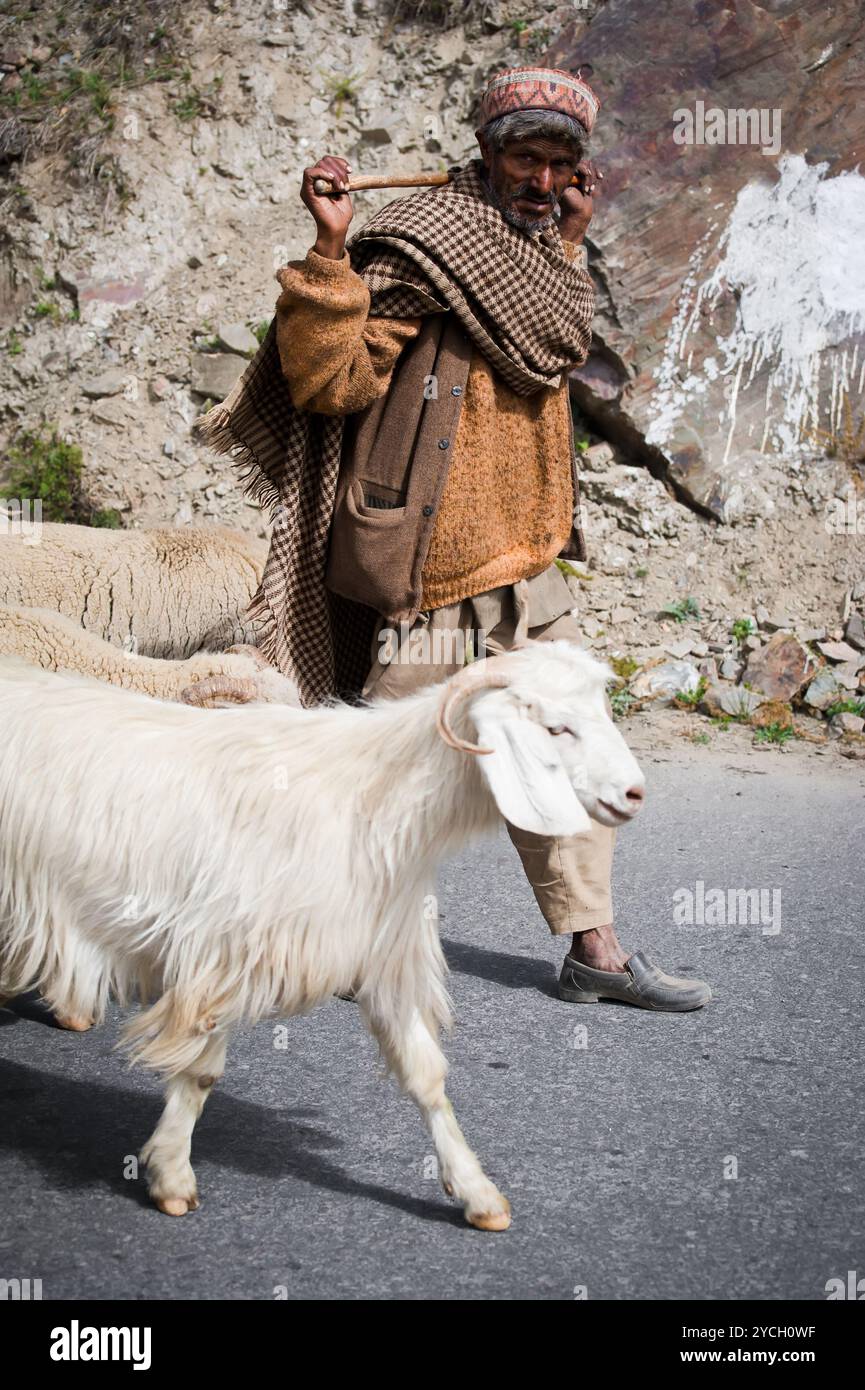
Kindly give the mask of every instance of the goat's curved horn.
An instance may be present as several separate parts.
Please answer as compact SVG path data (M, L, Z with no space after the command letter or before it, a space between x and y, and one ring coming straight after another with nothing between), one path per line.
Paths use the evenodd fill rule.
M241 704L255 700L257 693L256 681L249 677L217 676L202 679L191 686L182 689L181 702L200 707L212 707L217 699L229 700Z
M452 728L452 718L458 707L467 699L481 690L507 687L511 682L505 673L485 669L491 660L487 658L471 665L448 683L439 706L437 718L437 729L444 742L455 749L476 754L489 754L495 750L482 747L458 736Z
M263 669L270 670L274 669L271 663L264 655L260 649L250 644L235 644L226 649L226 654L241 654L250 658L259 669Z

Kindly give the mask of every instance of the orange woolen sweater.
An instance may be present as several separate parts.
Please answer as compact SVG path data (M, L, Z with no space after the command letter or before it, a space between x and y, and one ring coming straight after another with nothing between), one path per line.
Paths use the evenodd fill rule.
M542 572L563 549L571 532L573 507L567 381L527 397L515 394L476 349L472 353L466 390L447 478L422 575L422 607L435 609ZM295 407L339 416L360 410L386 391L401 350L420 330L421 319L368 318L370 295L363 281L351 268L347 252L340 261L323 258L310 249L304 262L292 262L277 273L283 291L277 303L277 338L283 372ZM565 253L572 257L576 248L564 241Z

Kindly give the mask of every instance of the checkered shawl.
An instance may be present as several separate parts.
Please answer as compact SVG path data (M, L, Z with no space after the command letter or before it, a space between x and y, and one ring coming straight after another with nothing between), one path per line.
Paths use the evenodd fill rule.
M586 360L594 300L589 275L566 258L557 227L531 236L510 226L490 201L476 160L451 172L451 183L392 202L376 215L347 243L351 264L370 289L370 316L399 318L452 310L472 341L517 393L527 395L560 383L562 374ZM309 704L359 690L367 674L376 613L331 593L324 585L327 548L342 447L344 419L294 408L281 368L274 317L259 350L225 400L199 419L195 429L208 445L235 458L249 495L270 510L273 526L271 548L260 587L249 610L263 654L297 683L303 702Z

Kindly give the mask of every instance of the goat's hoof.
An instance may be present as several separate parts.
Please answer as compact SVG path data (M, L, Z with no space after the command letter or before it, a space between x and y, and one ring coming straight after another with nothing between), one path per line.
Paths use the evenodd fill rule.
M501 1198L503 1209L499 1211L479 1212L466 1212L465 1216L468 1223L481 1230L492 1231L503 1231L508 1229L511 1223L511 1214L510 1205L505 1198Z
M183 1216L199 1207L199 1201L196 1195L188 1198L177 1197L156 1199L156 1204L159 1210L168 1216Z
M172 1165L166 1172L154 1158L154 1147L151 1139L140 1152L139 1161L148 1167L148 1195L156 1207L164 1214L171 1216L182 1216L199 1207L199 1201L195 1174L190 1165Z
M454 1191L452 1184L446 1181L442 1181L442 1185L444 1193L449 1197L453 1197Z
M188 1203L183 1198L166 1198L158 1200L156 1204L159 1210L165 1214L171 1216L181 1216L186 1215L190 1208Z
M68 1031L85 1032L91 1029L94 1024L93 1018L88 1018L83 1016L69 1015L55 1013L54 1018L58 1027Z

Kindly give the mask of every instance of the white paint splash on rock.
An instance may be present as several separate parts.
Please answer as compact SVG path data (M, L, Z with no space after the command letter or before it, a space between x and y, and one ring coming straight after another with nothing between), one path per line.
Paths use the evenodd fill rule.
M668 337L654 401L655 418L646 438L663 449L690 403L706 392L719 374L726 380L719 424L725 435L723 459L728 460L736 433L737 407L759 371L765 376L765 421L760 448L789 452L801 442L803 429L840 427L847 402L857 405L865 386L865 356L851 339L865 331L865 179L857 170L826 179L827 164L808 165L802 156L785 156L778 162L779 181L754 180L742 189L717 245L718 263L710 276L699 279L711 251L716 229L712 227L693 252ZM703 332L721 298L732 293L737 297L735 324L728 336L718 336L709 355L694 365L694 330ZM737 446L753 447L752 441L736 440Z

